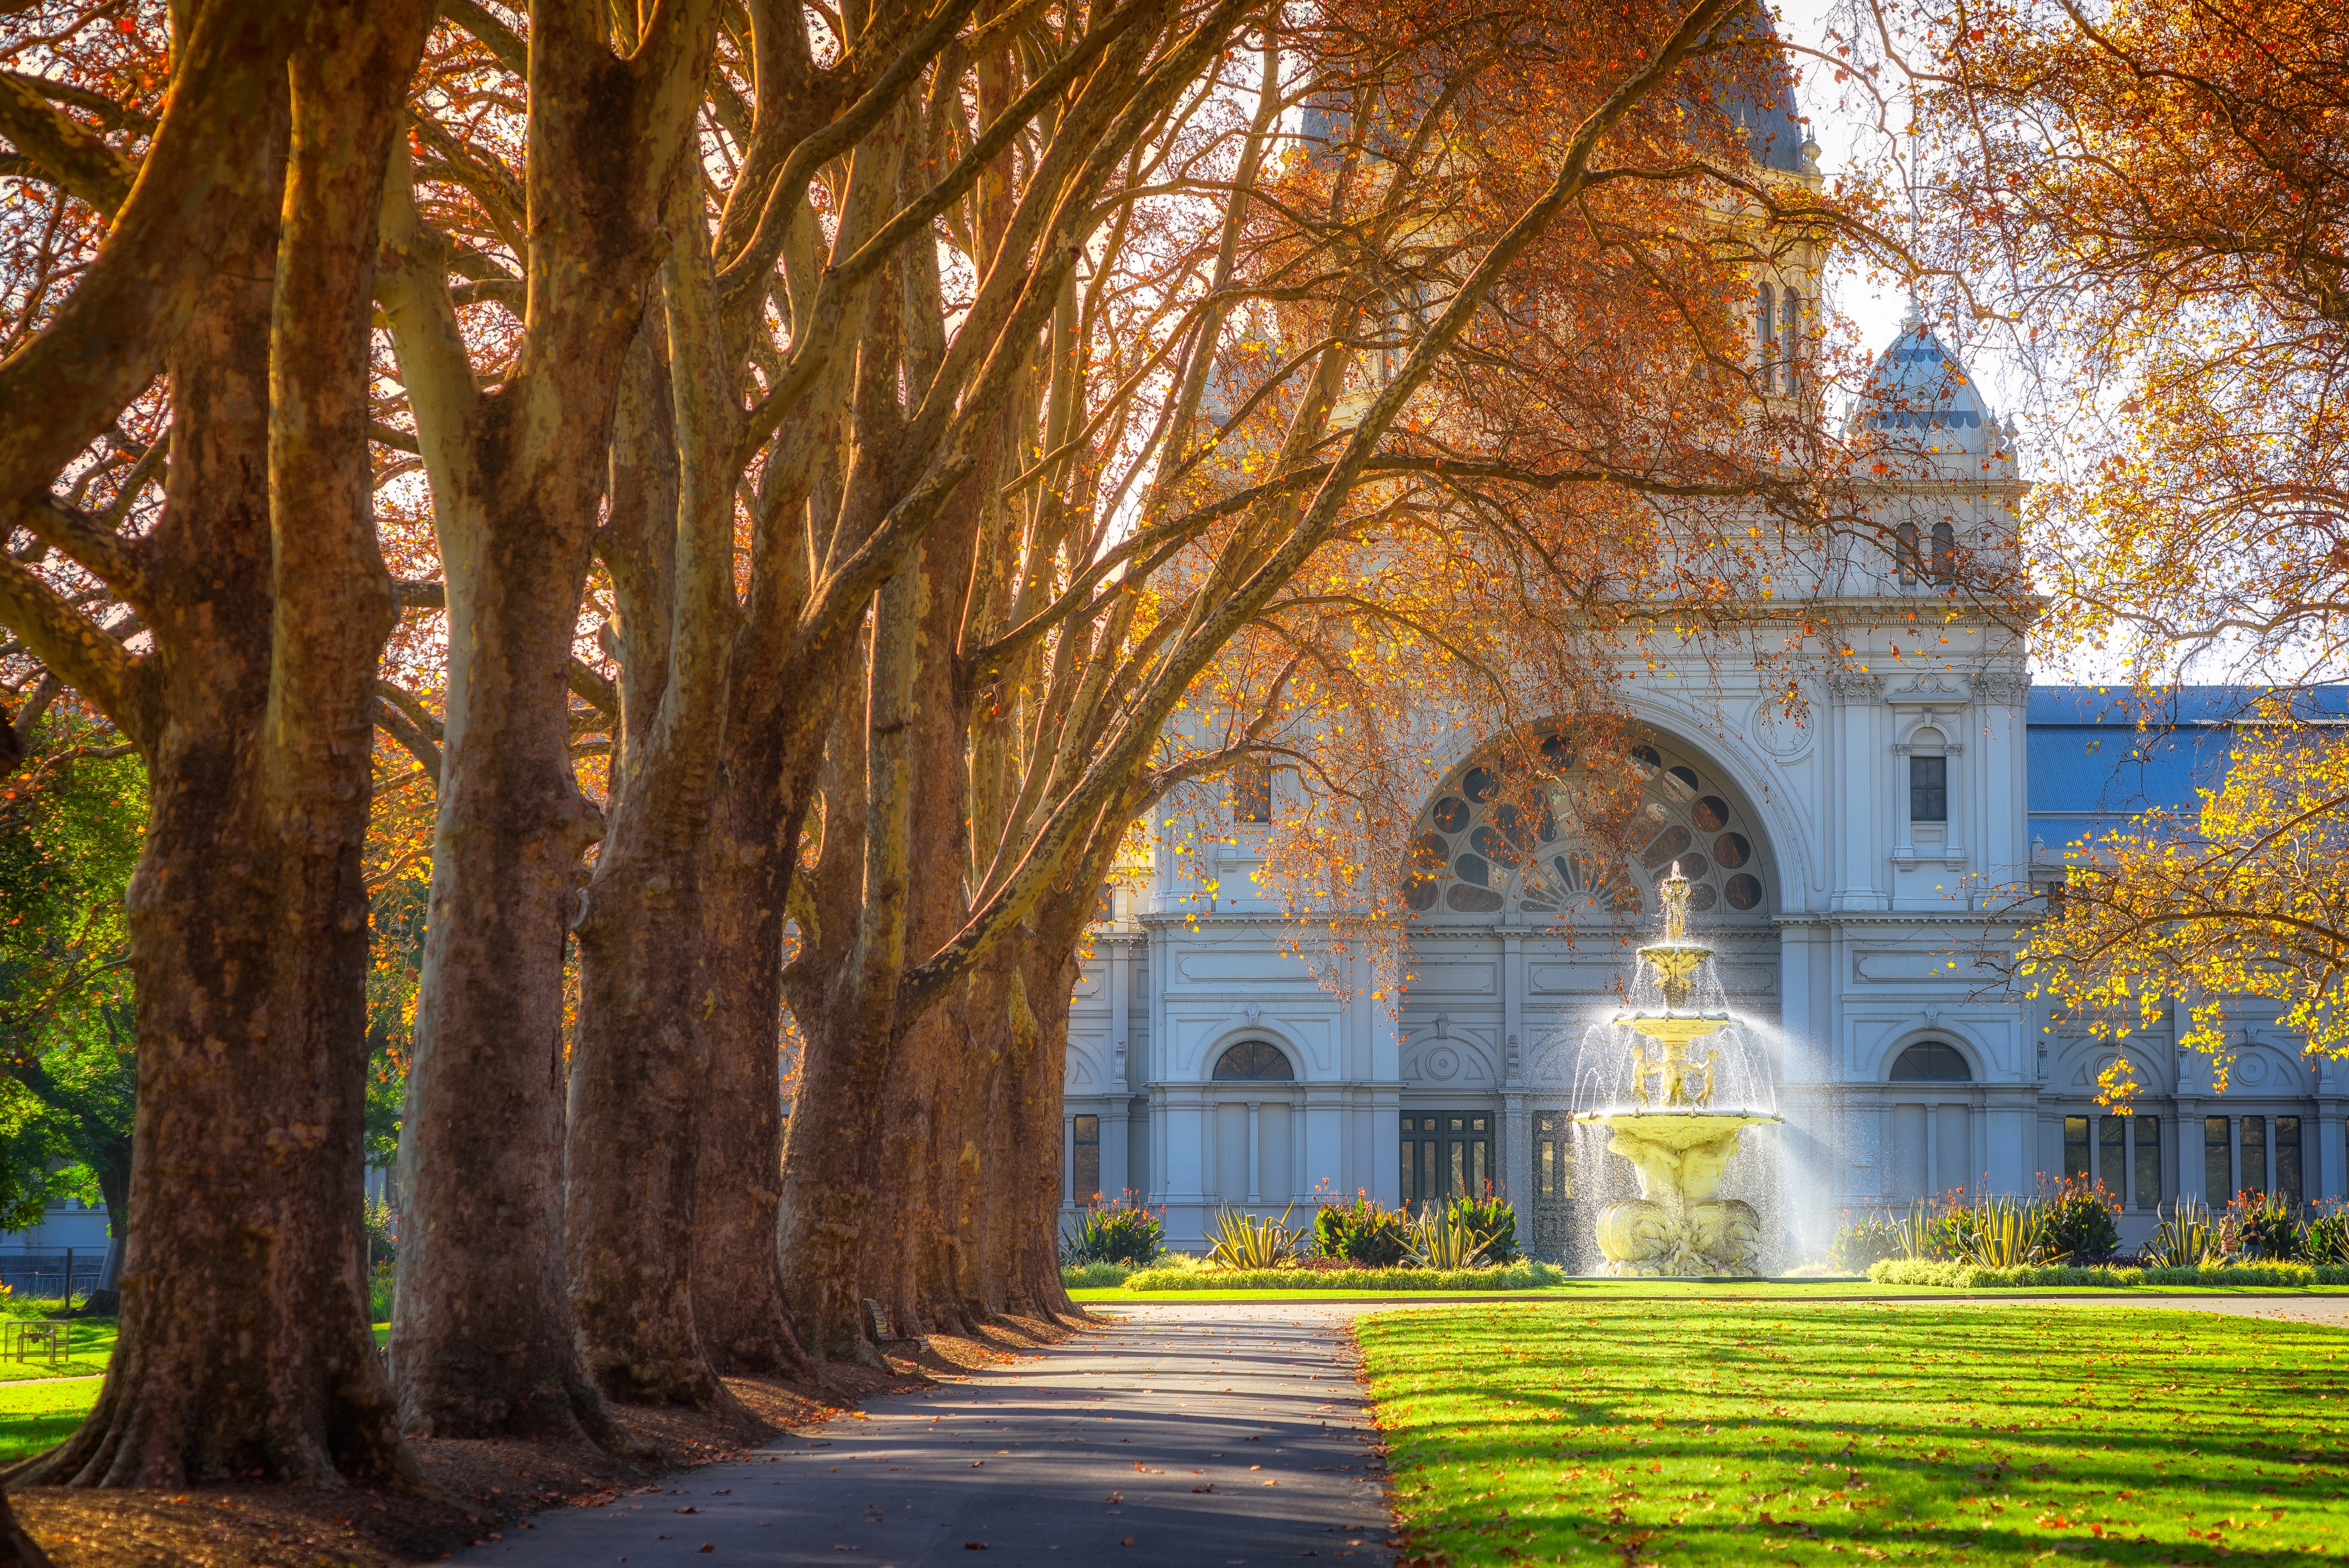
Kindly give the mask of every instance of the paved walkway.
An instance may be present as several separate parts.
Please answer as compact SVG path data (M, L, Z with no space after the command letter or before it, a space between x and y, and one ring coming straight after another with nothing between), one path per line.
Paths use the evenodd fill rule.
M1392 1562L1386 1488L1344 1324L1361 1313L1438 1303L1389 1299L1354 1302L1216 1303L1174 1300L1101 1307L1119 1323L992 1372L873 1402L866 1416L836 1418L812 1436L781 1438L744 1462L701 1467L604 1507L559 1510L458 1556L459 1563L541 1568L596 1563L664 1565L710 1561L783 1564L1115 1564L1143 1568L1208 1568L1314 1558ZM2349 1326L2349 1297L2056 1295L2000 1298L1836 1298L1817 1304L1887 1308L1948 1304L2176 1308Z
M783 1438L745 1462L705 1466L670 1477L667 1490L623 1497L606 1507L558 1510L458 1556L458 1563L537 1568L625 1562L635 1567L713 1561L782 1564L1131 1564L1137 1568L1285 1563L1306 1557L1391 1561L1385 1485L1344 1324L1349 1305L1185 1304L1146 1311L999 1370L871 1403L867 1417L836 1418L810 1438Z

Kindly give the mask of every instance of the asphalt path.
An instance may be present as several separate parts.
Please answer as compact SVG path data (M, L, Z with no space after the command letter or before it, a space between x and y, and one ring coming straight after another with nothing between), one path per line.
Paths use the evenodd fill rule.
M1392 1511L1347 1322L1362 1312L1443 1303L1389 1299L1315 1303L1146 1303L1099 1307L1115 1322L1006 1366L895 1397L761 1449L740 1462L698 1467L603 1505L554 1511L457 1555L457 1563L530 1568L624 1563L644 1568L709 1561L784 1564L1112 1563L1140 1568L1206 1568L1316 1558L1391 1563ZM2349 1296L2133 1294L2129 1296L1850 1297L1817 1301L1820 1306L2045 1305L2178 1309L2349 1326Z
M1345 1325L1349 1304L1187 1304L1137 1313L1002 1367L871 1403L864 1411L771 1444L740 1462L704 1465L603 1506L556 1510L455 1556L456 1563L529 1568L601 1563L945 1564L1130 1564L1136 1568L1285 1563L1309 1558L1392 1562L1385 1479Z

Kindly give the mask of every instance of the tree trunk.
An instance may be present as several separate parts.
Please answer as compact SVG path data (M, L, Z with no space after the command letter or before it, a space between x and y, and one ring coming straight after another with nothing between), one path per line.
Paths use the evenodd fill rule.
M131 1220L129 1199L130 1152L127 1140L122 1141L119 1159L109 1158L95 1166L101 1196L108 1211L109 1242L98 1283L78 1310L78 1316L118 1316L120 1305L119 1277Z
M730 749L727 788L717 803L703 900L705 942L700 992L713 1002L700 1025L709 1039L692 1258L693 1312L705 1354L719 1373L768 1373L812 1379L815 1369L793 1330L785 1297L776 1228L782 1182L780 1063L781 977L788 884L797 852L800 811L784 807L786 799L805 799L805 786L783 786L777 760L738 740Z
M999 1268L1005 1310L1059 1320L1081 1316L1061 1282L1057 1255L1064 1151L1062 1124L1070 998L1076 973L1072 940L1056 946L1040 932L1022 964L1024 983L1011 1010L1013 1049L1006 1064L1008 1141L999 1202L1010 1223L1003 1236Z
M366 441L368 321L377 198L394 117L431 13L410 0L360 17L327 7L293 57L290 163L284 99L268 122L221 132L248 135L254 162L237 200L237 244L172 354L173 448L150 607L164 721L149 751L150 828L128 898L138 992L139 1086L130 1200L144 1220L127 1239L120 1335L92 1417L26 1479L70 1484L168 1487L245 1476L331 1483L343 1476L419 1486L369 1334L359 1211L367 938L360 857L368 816L374 667L396 609L375 541Z
M52 1568L51 1559L24 1531L16 1518L5 1494L0 1494L0 1568Z
M385 301L415 407L447 584L450 666L433 883L400 1165L408 1236L400 1255L391 1354L408 1430L444 1437L526 1436L621 1442L584 1369L564 1292L563 955L582 854L601 836L600 815L577 788L571 760L566 676L606 464L621 365L641 317L645 286L667 247L660 219L692 130L716 16L707 0L656 9L628 58L612 54L601 9L552 7L532 13L527 339L502 387L481 392L458 331L439 238L423 232L405 186L388 193L387 252L397 252L397 285Z
M404 1428L415 1436L619 1440L581 1366L564 1287L562 1172L565 1078L564 954L581 854L599 835L599 815L575 786L570 759L564 672L588 553L580 516L593 517L593 487L555 481L550 471L519 474L469 518L438 509L449 592L450 668L432 884L398 1168L405 1234L397 1264L391 1355ZM573 471L594 469L592 450L570 453ZM487 411L493 421L515 411L502 404Z

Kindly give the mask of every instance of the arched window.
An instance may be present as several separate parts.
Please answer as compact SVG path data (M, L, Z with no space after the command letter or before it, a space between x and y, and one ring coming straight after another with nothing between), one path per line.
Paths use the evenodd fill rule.
M1643 916L1643 891L1677 864L1691 886L1690 913L1705 919L1757 924L1769 919L1766 845L1759 827L1709 764L1649 745L1634 747L1627 759L1583 759L1554 732L1539 741L1539 763L1521 771L1506 752L1468 766L1437 792L1402 861L1402 901L1413 912L1492 916L1513 905L1532 919L1634 923Z
M1800 347L1802 298L1792 286L1787 286L1782 294L1780 330L1780 390L1791 395L1799 390Z
M1775 290L1768 282L1761 282L1758 286L1757 331L1757 349L1760 389L1766 394L1774 389L1775 378L1775 357L1776 303Z
M1954 1047L1944 1043L1928 1041L1912 1045L1905 1050L1894 1063L1889 1076L1892 1081L1971 1082L1973 1076L1965 1057Z
M1896 557L1899 580L1904 585L1913 584L1920 575L1921 565L1918 527L1913 520L1899 524L1897 531Z
M1957 546L1953 524L1946 519L1935 524L1932 532L1932 570L1936 580L1944 583L1954 582L1957 573Z
M1220 1081L1293 1081L1295 1075L1289 1061L1282 1052L1267 1042L1251 1040L1237 1044L1223 1053L1213 1069L1212 1078Z

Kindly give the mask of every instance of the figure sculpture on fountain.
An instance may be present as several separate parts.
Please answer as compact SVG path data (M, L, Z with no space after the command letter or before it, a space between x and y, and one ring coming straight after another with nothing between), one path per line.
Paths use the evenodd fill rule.
M1713 950L1688 940L1686 927L1690 887L1676 862L1659 889L1666 918L1663 941L1639 948L1632 1003L1614 1018L1605 1034L1608 1050L1629 1053L1630 1059L1588 1079L1593 1105L1578 1107L1575 1120L1609 1127L1611 1150L1638 1171L1640 1198L1609 1204L1599 1215L1596 1236L1609 1275L1639 1277L1750 1277L1759 1272L1759 1216L1748 1203L1718 1196L1726 1166L1738 1150L1744 1128L1780 1121L1756 1085L1763 1075L1750 1069L1725 1075L1720 1047L1736 1022L1728 1012L1689 1008ZM1715 1104L1724 1076L1734 1076L1736 1104ZM1651 978L1659 1006L1642 1008Z

